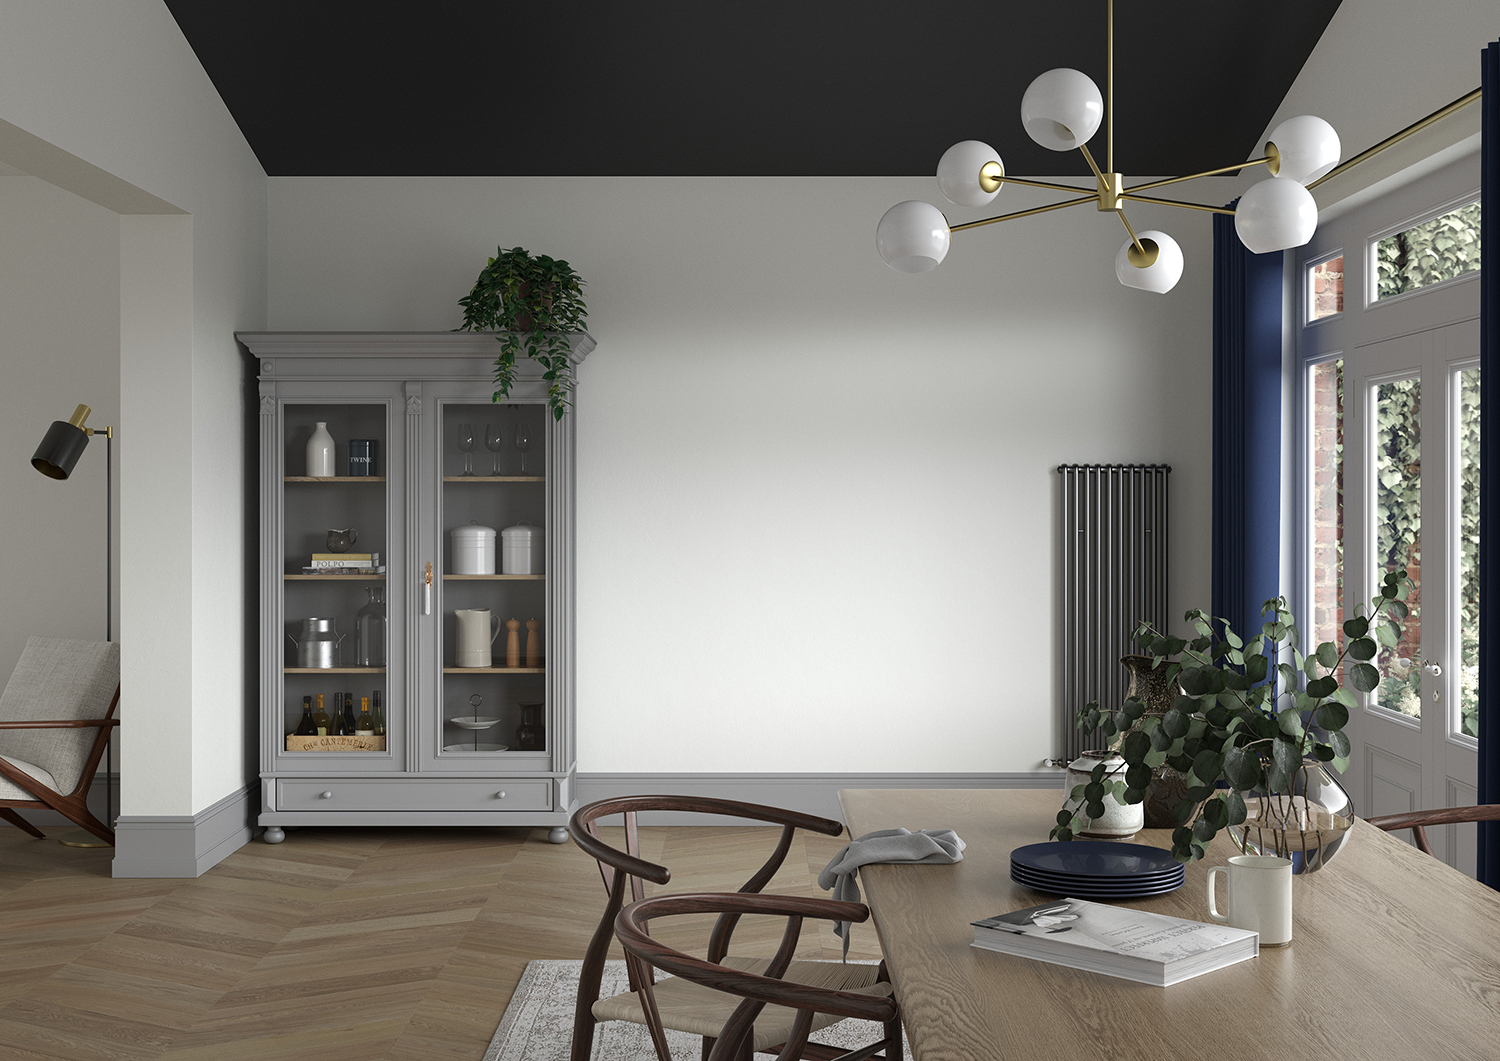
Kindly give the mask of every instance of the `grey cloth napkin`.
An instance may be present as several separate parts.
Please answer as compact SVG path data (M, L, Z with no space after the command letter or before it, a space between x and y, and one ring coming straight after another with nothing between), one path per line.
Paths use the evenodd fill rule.
M953 830L921 830L914 832L903 828L870 832L853 840L842 849L819 874L817 882L821 889L832 889L832 899L857 903L861 898L855 874L860 866L876 863L928 864L951 864L962 860L965 843ZM849 922L836 922L834 931L843 941L843 953L846 960L850 939Z

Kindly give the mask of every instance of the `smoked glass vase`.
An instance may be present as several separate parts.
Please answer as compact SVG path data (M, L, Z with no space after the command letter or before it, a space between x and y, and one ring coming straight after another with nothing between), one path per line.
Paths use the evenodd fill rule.
M369 600L358 612L356 618L356 667L382 667L386 665L387 636L387 616L384 598L384 587L375 586L367 589Z
M1323 868L1345 844L1349 836L1354 814L1349 794L1317 761L1307 760L1295 775L1292 793L1259 794L1246 800L1247 818L1243 825L1229 827L1235 842L1247 853L1279 856L1291 860L1294 874L1312 873Z

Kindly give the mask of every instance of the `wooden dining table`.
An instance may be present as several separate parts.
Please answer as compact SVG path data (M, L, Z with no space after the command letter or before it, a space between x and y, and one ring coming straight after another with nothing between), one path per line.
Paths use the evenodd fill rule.
M1325 868L1294 878L1294 939L1286 948L1261 948L1258 957L1164 988L974 948L972 921L1055 899L1010 881L1010 851L1046 839L1064 797L1059 790L844 790L838 794L851 837L887 828L954 829L967 845L960 863L945 865L873 864L858 870L863 900L870 907L916 1061L1089 1059L1226 1061L1243 1058L1426 1061L1500 1059L1500 894L1361 820ZM1206 871L1239 851L1222 832L1202 860L1187 865L1185 886L1164 896L1124 901L1120 905L1207 922ZM1129 842L1170 848L1169 832L1147 829Z

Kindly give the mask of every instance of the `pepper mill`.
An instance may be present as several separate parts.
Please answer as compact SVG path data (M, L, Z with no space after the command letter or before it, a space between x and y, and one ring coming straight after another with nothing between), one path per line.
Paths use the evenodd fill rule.
M539 667L541 663L539 628L539 621L535 619L530 619L525 623L527 631L525 654L525 665L529 668Z
M521 622L517 619L511 619L506 622L506 627L508 631L506 647L506 666L514 668L521 666L521 655L519 633Z

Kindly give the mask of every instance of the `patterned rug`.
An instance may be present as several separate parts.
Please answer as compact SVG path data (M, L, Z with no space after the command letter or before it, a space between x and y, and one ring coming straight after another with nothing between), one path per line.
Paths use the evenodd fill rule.
M534 960L528 963L483 1061L568 1061L581 960ZM646 1026L617 1021L597 1025L592 1060L597 1061L657 1061ZM881 1026L874 1022L846 1020L815 1035L816 1040L830 1045L851 1048L880 1039ZM701 1061L701 1038L668 1030L668 1041L675 1061ZM600 994L611 995L628 989L624 961L607 961ZM911 1057L909 1046L903 1056Z

